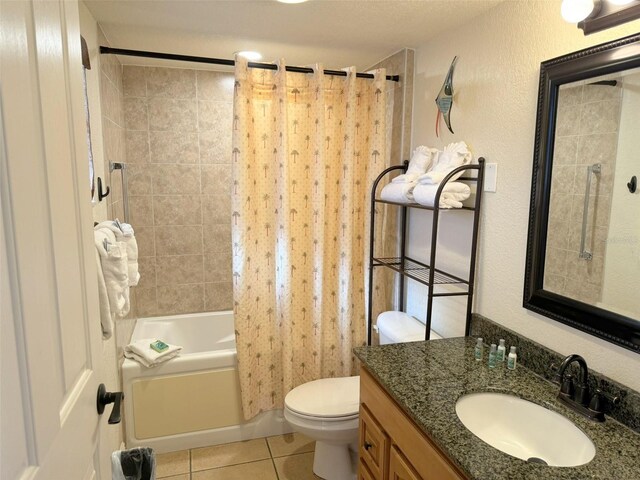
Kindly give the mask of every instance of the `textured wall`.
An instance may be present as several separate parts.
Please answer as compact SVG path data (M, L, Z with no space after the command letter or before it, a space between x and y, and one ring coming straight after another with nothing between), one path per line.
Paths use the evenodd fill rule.
M128 166L130 220L136 232L139 246L141 281L136 290L137 313L139 317L231 309L232 303L230 219L231 154L233 74L186 69L125 66L123 74L126 159Z
M623 349L522 308L523 281L540 61L637 32L640 26L638 21L587 37L579 30L561 19L559 2L504 2L486 14L421 46L416 52L416 75L413 126L413 143L441 146L455 140L466 140L474 149L475 153L499 164L498 192L485 194L482 214L477 289L474 311L563 354L581 353L593 368L640 391L640 355ZM456 135L445 132L439 140L434 135L435 99L454 54L459 60L453 82L456 93L451 119ZM469 246L465 232L467 221L443 219L450 229L443 233L443 261L459 269L468 254ZM423 249L424 233L412 238L412 249ZM423 222L421 232L427 231L425 219L417 219Z

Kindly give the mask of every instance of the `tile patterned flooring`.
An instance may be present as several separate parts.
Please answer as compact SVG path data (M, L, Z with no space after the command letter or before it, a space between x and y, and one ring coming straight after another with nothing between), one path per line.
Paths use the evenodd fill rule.
M314 441L298 433L293 433L264 438L162 454L157 454L156 478L164 480L314 480L320 479L312 473Z

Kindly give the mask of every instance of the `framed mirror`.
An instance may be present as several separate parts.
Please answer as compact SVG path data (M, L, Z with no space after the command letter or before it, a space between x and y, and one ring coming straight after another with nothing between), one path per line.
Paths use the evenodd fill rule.
M627 37L543 62L541 66L535 142L523 307L621 346L640 353L640 43L640 34Z

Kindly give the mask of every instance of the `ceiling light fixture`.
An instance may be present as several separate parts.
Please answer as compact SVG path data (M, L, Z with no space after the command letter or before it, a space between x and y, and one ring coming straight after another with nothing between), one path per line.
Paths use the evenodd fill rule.
M255 62L256 62L262 59L262 55L258 52L254 51L239 51L234 53L234 55L238 55L243 57L250 61Z
M561 12L563 19L570 23L574 23L587 35L619 25L640 18L640 0L563 0L561 6Z
M570 23L577 23L588 17L593 12L595 4L593 0L563 0L561 6L561 14L564 20Z

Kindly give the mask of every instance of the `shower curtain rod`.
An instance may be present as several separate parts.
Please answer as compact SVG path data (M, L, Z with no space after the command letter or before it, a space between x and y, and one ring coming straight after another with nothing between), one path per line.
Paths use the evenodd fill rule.
M111 54L127 56L135 56L149 58L153 58L184 61L219 65L234 66L235 60L173 54L125 49L100 46L100 54ZM278 70L277 65L273 64L252 62L248 62L249 68L258 68L270 70ZM286 66L286 71L301 73L313 73L314 69L306 67ZM324 75L347 76L347 72L340 70L324 70ZM356 73L356 77L374 79L374 74L364 73ZM385 79L399 83L399 75L387 75Z

